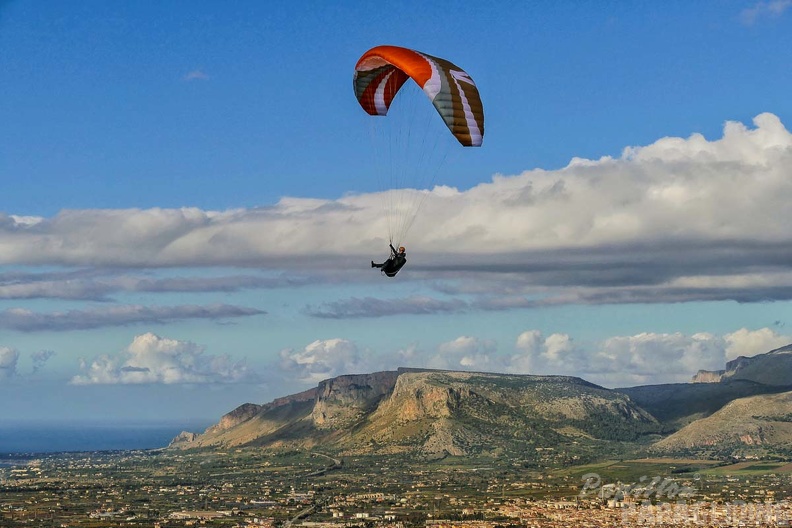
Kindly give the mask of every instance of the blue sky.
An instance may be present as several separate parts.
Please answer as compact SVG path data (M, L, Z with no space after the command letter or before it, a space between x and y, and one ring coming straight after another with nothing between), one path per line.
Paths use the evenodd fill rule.
M246 401L264 402L341 373L413 366L577 375L609 387L686 380L699 368L717 368L736 355L760 353L790 342L792 231L783 213L792 195L792 105L788 96L792 80L792 1L733 1L712 2L463 2L455 3L400 2L378 11L372 3L264 2L76 3L0 1L0 287L0 398L19 403L0 410L0 419L146 419L213 418ZM351 82L355 62L367 49L380 44L400 45L452 60L474 77L485 104L486 135L481 149L450 149L406 240L409 264L395 280L385 280L367 265L386 256L387 235L370 122L353 97Z

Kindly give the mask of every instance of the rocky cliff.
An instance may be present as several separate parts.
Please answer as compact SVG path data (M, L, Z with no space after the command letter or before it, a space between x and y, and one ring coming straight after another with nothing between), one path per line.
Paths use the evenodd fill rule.
M187 431L183 431L171 440L169 447L177 446L182 445L188 444L195 441L199 434Z
M722 381L723 377L727 370L707 371L709 370L699 370L692 378L691 382L696 383L717 383Z
M354 424L377 406L383 398L391 393L399 375L398 371L384 371L370 374L352 375L345 375L320 382L315 390L316 394L314 407L311 416L314 425L320 429L337 429Z
M228 413L222 416L218 424L216 424L208 428L205 432L209 434L214 433L218 433L232 428L250 419L260 412L263 406L250 403L245 403Z

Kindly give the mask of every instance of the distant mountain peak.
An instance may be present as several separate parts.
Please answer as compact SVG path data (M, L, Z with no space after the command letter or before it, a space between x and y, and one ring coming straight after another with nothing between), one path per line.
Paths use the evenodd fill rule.
M772 350L769 352L748 357L740 356L726 363L725 370L712 371L700 370L693 377L691 381L695 383L715 383L741 379L748 380L767 385L778 386L792 385L792 344Z

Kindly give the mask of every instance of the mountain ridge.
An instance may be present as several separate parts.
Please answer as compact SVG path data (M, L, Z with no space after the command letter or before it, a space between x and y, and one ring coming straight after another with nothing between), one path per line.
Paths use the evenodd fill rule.
M503 450L511 452L553 449L566 440L591 447L612 440L630 440L640 433L657 431L659 424L653 416L633 403L627 396L572 376L551 376L402 368L397 370L339 376L321 381L315 388L262 405L244 404L227 414L215 425L190 440L184 437L171 446L182 448L206 448L256 446L269 449L290 448L312 448L321 444L324 449L347 454L414 454L429 457L480 454Z
M725 454L728 449L762 446L762 452L786 452L773 448L774 443L792 441L786 434L786 422L772 423L777 434L758 434L752 416L742 416L752 408L742 400L763 403L775 395L792 391L792 344L750 357L740 356L728 362L724 371L700 371L691 382L608 389L578 377L555 375L548 376L408 368L362 374L347 374L320 381L315 387L262 404L246 403L235 408L201 434L183 432L169 446L176 449L246 447L256 447L267 450L317 448L343 455L404 455L431 458L450 456L493 456L505 453L533 464L555 461L591 460L623 449L713 453ZM736 437L753 438L751 442L735 442L733 431L745 433ZM723 443L725 449L712 448L713 440ZM706 434L709 429L721 431L713 437ZM708 372L709 382L702 382L702 372Z
M749 356L739 356L727 362L725 369L716 371L700 370L694 375L691 381L695 383L717 383L732 380L741 379L758 382L767 385L774 385L783 386L792 384L792 379L787 375L792 367L792 344L774 349L766 353Z

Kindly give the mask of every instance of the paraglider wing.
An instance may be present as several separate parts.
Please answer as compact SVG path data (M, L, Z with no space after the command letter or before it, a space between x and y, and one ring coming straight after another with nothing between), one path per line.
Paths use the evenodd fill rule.
M405 48L393 46L377 46L364 53L357 63L355 69L354 84L355 94L362 108L370 115L386 115L394 98L404 83L410 78L415 81L429 98L451 132L463 146L481 146L484 133L483 106L477 89L473 80L466 72L449 61Z

